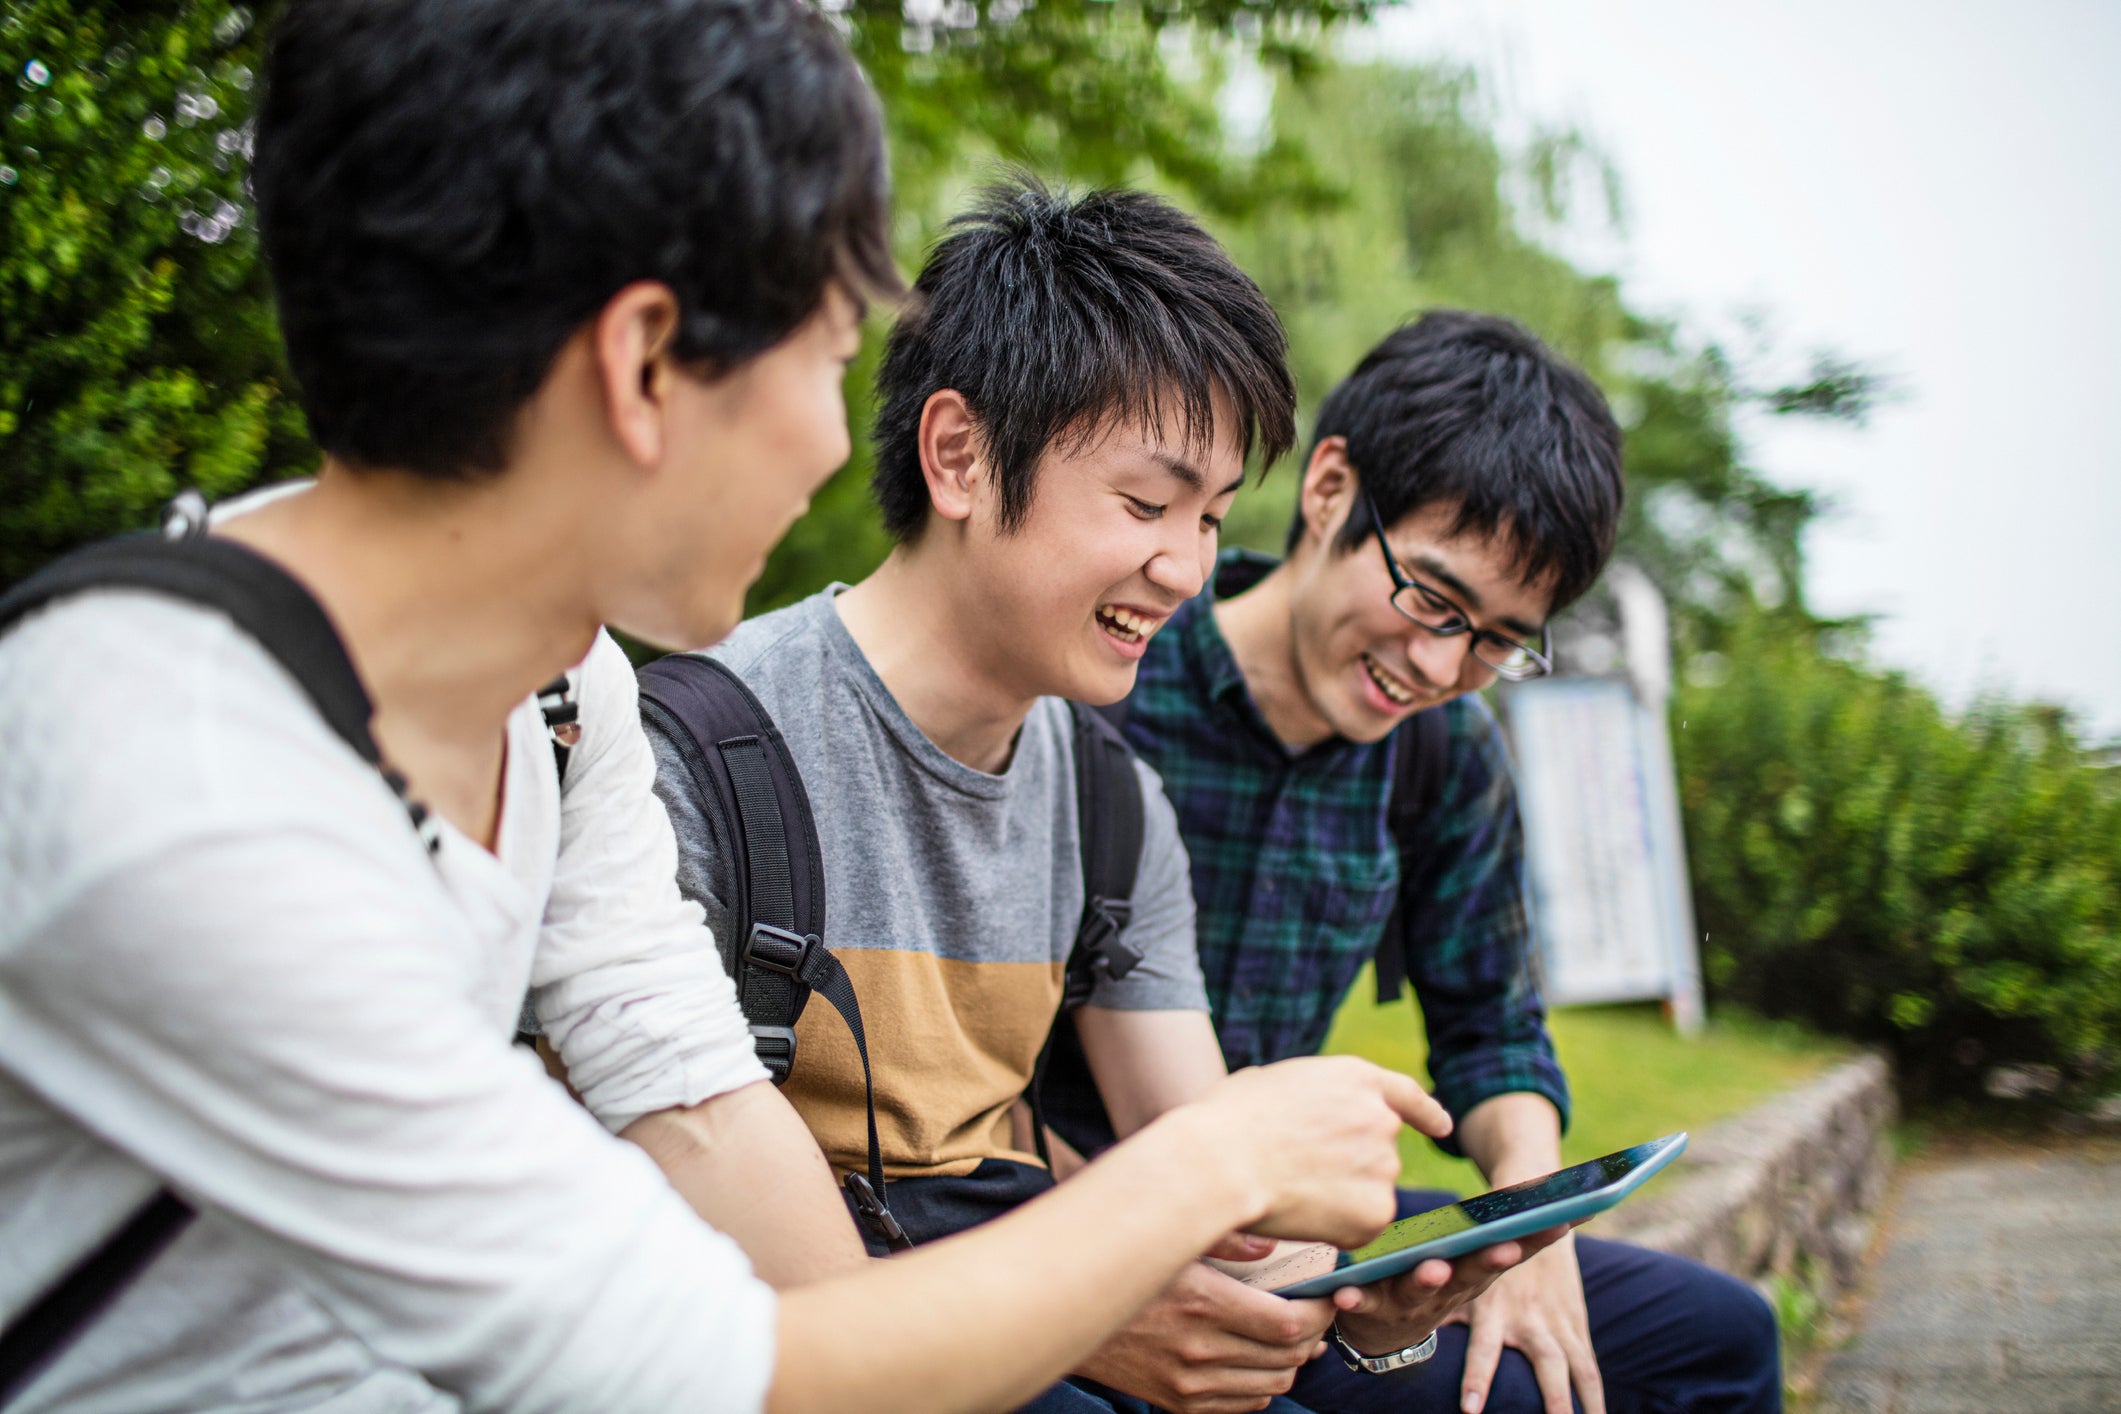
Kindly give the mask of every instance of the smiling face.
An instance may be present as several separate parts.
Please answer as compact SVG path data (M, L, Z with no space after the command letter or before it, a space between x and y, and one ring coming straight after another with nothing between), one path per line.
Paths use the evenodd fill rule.
M1244 467L1236 420L1218 400L1216 436L1207 450L1135 426L1113 426L1084 446L1050 446L1037 465L1028 515L1014 531L1000 531L992 495L975 492L970 516L957 543L963 556L959 577L969 602L978 606L977 622L966 627L982 641L978 657L995 674L996 686L1017 697L1062 696L1099 705L1127 695L1150 638L1184 601L1198 593L1212 569L1221 521L1243 480Z
M1490 684L1496 674L1473 655L1471 634L1439 637L1412 623L1392 606L1393 580L1373 534L1344 551L1334 543L1347 517L1368 515L1338 439L1328 439L1315 451L1301 492L1305 529L1289 560L1294 667L1308 706L1334 733L1353 741L1377 741L1414 713ZM1450 599L1475 626L1535 646L1551 605L1551 587L1522 580L1508 534L1451 533L1456 503L1432 503L1418 507L1386 530L1385 538L1401 570Z

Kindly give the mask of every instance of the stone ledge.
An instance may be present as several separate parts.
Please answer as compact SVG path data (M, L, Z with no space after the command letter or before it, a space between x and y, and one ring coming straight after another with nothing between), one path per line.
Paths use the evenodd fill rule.
M1586 1232L1692 1258L1758 1284L1795 1273L1804 1258L1808 1283L1827 1298L1854 1285L1893 1162L1887 1131L1896 1111L1890 1071L1881 1056L1865 1055L1835 1067L1818 1079L1692 1137L1688 1151L1664 1183L1596 1220Z

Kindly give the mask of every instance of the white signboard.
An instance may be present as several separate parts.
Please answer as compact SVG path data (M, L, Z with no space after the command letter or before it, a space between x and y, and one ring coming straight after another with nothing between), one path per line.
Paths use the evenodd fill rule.
M1544 994L1551 1004L1667 998L1682 1031L1695 1029L1700 1019L1699 974L1668 740L1661 710L1642 703L1623 679L1563 677L1531 682L1508 693L1507 710L1516 752Z

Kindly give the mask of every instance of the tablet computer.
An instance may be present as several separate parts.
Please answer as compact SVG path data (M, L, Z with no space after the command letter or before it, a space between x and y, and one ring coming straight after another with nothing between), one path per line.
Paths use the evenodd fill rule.
M1301 1248L1275 1259L1246 1276L1246 1283L1291 1298L1324 1296L1343 1286L1365 1285L1408 1271L1429 1257L1449 1258L1587 1217L1610 1208L1685 1150L1687 1135L1681 1132L1395 1222L1365 1246L1344 1252L1322 1244Z

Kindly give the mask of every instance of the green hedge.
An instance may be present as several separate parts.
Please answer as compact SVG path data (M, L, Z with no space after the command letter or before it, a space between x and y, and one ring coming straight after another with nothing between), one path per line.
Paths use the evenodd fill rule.
M1956 719L1906 679L1821 654L1809 633L1760 621L1741 626L1676 697L1673 722L1705 968L1714 995L1890 1047L1912 1099L1972 1090L1997 1063L2053 1065L2065 1092L2097 1093L2121 1077L2121 776L2078 746L2065 715L2051 708L1982 704Z

